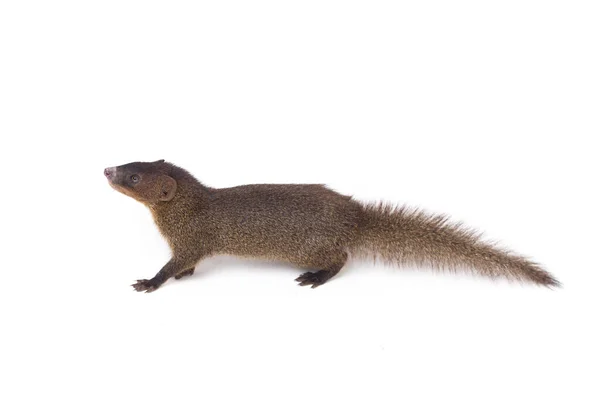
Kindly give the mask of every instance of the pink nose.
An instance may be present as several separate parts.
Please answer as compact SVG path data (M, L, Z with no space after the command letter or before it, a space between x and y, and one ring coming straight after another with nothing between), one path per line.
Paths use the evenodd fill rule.
M109 178L113 177L115 173L115 168L113 167L109 167L111 168L106 168L104 171L104 175L108 178Z

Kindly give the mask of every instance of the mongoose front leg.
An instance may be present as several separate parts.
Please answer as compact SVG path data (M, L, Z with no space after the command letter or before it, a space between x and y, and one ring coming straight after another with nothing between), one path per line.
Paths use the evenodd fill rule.
M181 272L174 276L174 278L178 280L184 277L193 275L195 270L195 268L191 268Z
M137 280L137 282L131 285L136 291L150 293L157 289L166 281L170 278L179 276L180 277L193 274L193 267L189 273L191 263L192 266L197 260L184 260L172 258L152 279L146 280L148 279Z

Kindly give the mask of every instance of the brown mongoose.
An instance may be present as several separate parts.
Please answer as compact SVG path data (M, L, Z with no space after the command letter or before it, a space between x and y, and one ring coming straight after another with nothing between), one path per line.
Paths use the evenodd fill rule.
M138 281L132 285L136 291L153 292L171 277L178 279L193 274L196 264L201 260L212 255L223 254L290 262L304 268L317 271L302 273L296 280L302 285L320 286L338 273L350 255L372 255L392 263L411 263L452 270L463 267L490 277L502 276L547 286L561 286L558 281L534 262L480 240L480 236L456 223L450 223L445 216L434 216L421 211L381 204L363 204L320 185L274 184L249 185L220 189L206 187L185 170L163 160L153 162L135 162L105 169L104 174L113 188L139 201L149 208L156 224L172 249L172 259L151 279Z

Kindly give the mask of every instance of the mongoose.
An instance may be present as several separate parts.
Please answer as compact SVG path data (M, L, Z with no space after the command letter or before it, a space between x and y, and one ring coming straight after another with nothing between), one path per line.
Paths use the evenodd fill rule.
M452 223L444 216L431 215L419 210L382 204L364 204L321 185L311 184L260 184L218 189L205 186L184 169L163 160L152 162L135 162L105 169L104 174L114 189L148 206L156 224L172 250L172 257L153 278L139 280L131 286L137 291L153 292L171 277L178 279L193 274L197 263L204 258L218 254L223 254L289 262L312 271L301 274L295 281L315 288L325 283L339 272L350 256L371 255L393 263L413 263L451 271L463 266L482 275L527 281L546 286L561 286L555 278L532 261L482 241L479 235L457 223Z

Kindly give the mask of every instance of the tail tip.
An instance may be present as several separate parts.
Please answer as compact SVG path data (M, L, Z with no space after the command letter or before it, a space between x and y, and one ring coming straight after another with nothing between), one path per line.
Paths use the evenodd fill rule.
M544 276L539 277L539 279L535 282L541 285L545 286L549 288L555 288L559 289L562 288L562 283L552 276L553 275L547 274L542 275Z

